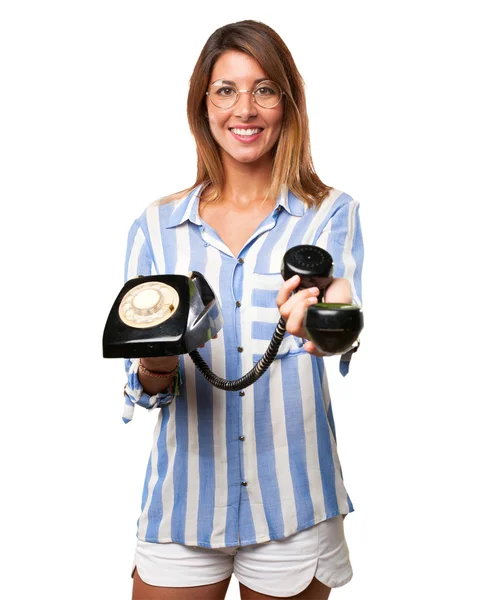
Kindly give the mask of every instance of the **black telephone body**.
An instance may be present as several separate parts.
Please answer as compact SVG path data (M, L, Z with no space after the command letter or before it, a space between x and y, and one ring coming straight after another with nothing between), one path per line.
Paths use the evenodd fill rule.
M223 326L222 311L213 291L201 273L192 270L189 276L179 275L142 276L130 280L125 283L113 305L106 323L103 336L103 354L105 358L174 356L189 353L215 336Z

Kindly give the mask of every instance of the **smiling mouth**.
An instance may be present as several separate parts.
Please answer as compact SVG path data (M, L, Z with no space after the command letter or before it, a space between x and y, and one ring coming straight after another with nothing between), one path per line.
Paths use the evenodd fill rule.
M244 137L255 135L260 133L264 130L261 128L239 129L240 128L230 128L230 131L237 135L242 136L246 136Z

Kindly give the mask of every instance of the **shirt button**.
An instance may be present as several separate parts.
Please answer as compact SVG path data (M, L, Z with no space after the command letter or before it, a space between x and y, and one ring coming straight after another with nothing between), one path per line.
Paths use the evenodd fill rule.
M243 264L244 263L244 259L242 258L241 258L238 260L239 264Z
M242 481L241 484L243 486L247 486L247 482L246 481Z
M237 438L241 441L244 441L245 439L246 438L242 435Z
M243 347L239 346L238 346L237 350L239 351L237 352L241 352L239 353L243 352Z
M236 301L236 307L240 307L241 306L241 302L240 301Z
M245 396L245 392L244 391L240 391L239 394L241 396Z

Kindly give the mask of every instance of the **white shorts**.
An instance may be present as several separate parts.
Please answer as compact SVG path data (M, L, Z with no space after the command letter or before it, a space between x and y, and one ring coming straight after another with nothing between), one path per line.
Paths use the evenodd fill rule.
M259 593L281 597L289 597L298 594L308 586L314 577L330 588L343 586L351 580L353 574L349 558L349 550L344 536L343 515L338 515L281 540L239 547L211 549L174 543L152 543L138 540L133 564L142 580L149 585L167 587L188 587L212 584L228 578L234 573L239 582Z

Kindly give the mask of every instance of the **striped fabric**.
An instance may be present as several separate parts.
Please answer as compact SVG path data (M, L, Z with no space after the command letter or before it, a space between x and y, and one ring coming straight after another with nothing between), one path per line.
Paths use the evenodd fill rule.
M188 354L180 357L182 380L179 397L166 393L150 397L143 392L137 376L138 360L126 360L125 423L131 420L135 403L150 410L160 407L145 481L137 535L142 541L169 542L212 548L240 546L284 538L325 519L354 510L344 485L336 445L334 422L323 358L313 357L303 349L303 340L286 333L276 360L258 382L241 392L225 392L212 387L195 368ZM217 339L207 343L200 353L217 375L234 380L249 371L265 351L280 315L274 300L283 281L279 270L285 250L299 244L315 244L328 250L333 255L336 277L345 277L352 283L354 303L360 304L363 249L357 202L346 194L333 189L318 209L309 209L284 186L273 212L263 221L236 258L198 214L199 187L183 199L162 205L154 202L132 226L129 235L124 278L153 274L201 272L215 291L222 308L225 324Z

